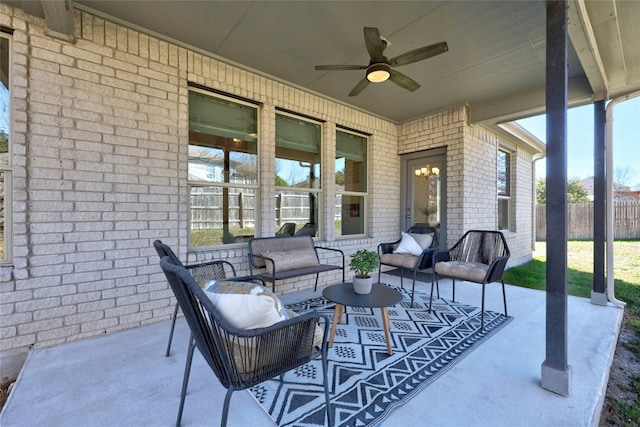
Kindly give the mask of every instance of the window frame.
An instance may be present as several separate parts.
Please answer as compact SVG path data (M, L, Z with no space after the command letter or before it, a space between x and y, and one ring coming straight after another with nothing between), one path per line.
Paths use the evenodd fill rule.
M339 196L349 196L362 197L363 201L359 213L363 218L362 233L354 234L336 234L335 239L350 239L366 237L368 226L368 214L369 192L370 154L370 135L361 133L337 126L336 129L336 142L334 164L334 176L337 171L335 168L335 160L337 159L338 151L337 140L338 142L338 132L341 132L353 135L364 139L366 149L365 166L366 169L364 173L366 180L366 191L340 191L336 190L336 200L333 201L335 206L333 209L337 208L337 200ZM344 211L342 202L341 200L340 210ZM335 229L335 220L334 218L333 225ZM335 211L333 217L335 217Z
M6 163L0 161L0 172L3 176L4 196L3 204L4 218L3 229L4 236L2 240L3 250L4 256L0 258L0 266L10 266L13 264L12 221L12 170L13 172L12 163L12 140L13 104L12 100L13 72L12 60L13 48L12 50L13 39L12 35L0 30L0 38L5 39L7 44L8 59L7 80L8 92L7 103L7 159Z
M496 229L499 231L511 231L513 226L512 215L512 200L513 184L512 173L513 151L502 145L498 147L497 154L496 176L497 182L496 188L497 192L496 221ZM506 155L505 164L505 169L506 191L503 193L500 192L500 162L499 157L502 152ZM507 222L506 227L501 228L501 202L506 202L506 214Z
M326 172L326 167L324 163L324 122L314 118L288 111L277 109L274 119L275 138L274 143L274 162L278 160L277 152L278 146L278 136L276 123L278 115L292 118L318 126L319 134L319 147L318 152L320 176L316 178L317 186L301 187L280 186L274 185L274 195L275 197L284 192L303 194L309 195L313 194L317 203L316 209L317 215L315 226L315 237L321 235L323 224L322 220L324 213L324 201L323 197L324 193L322 182L323 176ZM274 235L279 225L274 223ZM274 219L278 220L278 214L274 211ZM274 182L278 175L274 169ZM309 216L311 217L311 211Z
M254 231L253 236L256 237L260 235L260 200L261 196L260 191L260 146L259 142L260 116L260 104L254 103L249 100L240 99L233 96L228 96L217 91L211 91L194 86L190 86L189 91L213 98L219 99L251 108L255 110L256 123L256 180L255 184L246 184L231 182L227 182L192 180L187 175L187 246L189 251L202 251L213 250L232 247L242 247L247 242L241 241L199 246L194 246L192 242L192 188L202 188L213 187L230 190L240 188L251 190L254 192ZM189 138L187 150L187 174L189 169L189 147L192 145L202 146L206 147L208 145L192 144ZM188 119L188 127L191 126ZM188 108L191 108L190 103Z

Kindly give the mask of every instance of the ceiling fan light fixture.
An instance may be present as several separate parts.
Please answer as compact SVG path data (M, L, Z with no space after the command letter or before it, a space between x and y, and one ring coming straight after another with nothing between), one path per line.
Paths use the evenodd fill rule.
M390 75L390 69L391 69L389 65L384 63L377 63L373 64L367 68L367 79L371 82L376 83L380 83L385 81L389 79Z

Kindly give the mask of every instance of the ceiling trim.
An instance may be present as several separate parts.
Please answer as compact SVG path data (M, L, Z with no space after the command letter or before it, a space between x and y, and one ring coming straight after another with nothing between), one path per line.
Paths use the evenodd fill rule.
M469 108L469 123L478 123L485 122L493 124L516 120L536 115L544 114L546 110L546 86L542 85L537 87L522 91L518 93L512 93L504 97L495 98L471 104ZM574 76L568 80L568 101L569 107L581 106L592 103L592 91L586 75Z
M593 93L593 101L606 100L609 95L609 84L605 69L586 7L584 0L570 0L568 8L568 32L570 39L591 86Z
M524 146L534 155L544 155L546 152L546 144L539 139L530 132L520 125L514 122L507 122L494 127L494 126L489 127L498 133L498 135L512 142L515 142L517 146Z

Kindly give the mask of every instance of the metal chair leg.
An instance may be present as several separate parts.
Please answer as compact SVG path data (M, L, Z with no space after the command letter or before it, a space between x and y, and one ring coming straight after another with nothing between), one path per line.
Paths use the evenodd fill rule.
M319 275L319 272L318 274L317 272L315 280L314 293L317 289Z
M174 332L178 309L178 303L176 303L174 310L173 318L170 330L169 338L166 351L165 357L169 356Z
M411 298L411 303L410 307L413 308L414 302L415 285L416 279L416 269L414 269L413 274L413 280Z
M435 284L439 289L438 278L434 271L434 273L432 276L432 281L430 297L429 309L428 310L430 313L432 310L432 302L433 297L434 281L435 278Z
M176 423L176 427L180 427L184 406L190 373L193 355L196 346L195 341L192 334L190 336L189 346L187 356L185 363L185 368L183 378L183 382L180 401L178 414Z
M505 317L507 317L508 316L507 311L507 307L506 294L504 280L501 280L502 284L503 295L504 309Z
M481 312L481 326L480 330L483 331L484 329L484 320L485 300L485 285L483 282L482 287L482 293Z
M224 402L222 418L221 423L221 427L226 427L227 423L229 406L230 399L232 394L234 390L232 386L231 386L227 389L227 393L226 393Z
M334 426L333 421L332 412L330 406L330 400L328 380L327 346L325 342L322 349L322 360L323 380L324 386L325 400L327 419L328 426ZM328 331L327 327L325 327L325 331Z

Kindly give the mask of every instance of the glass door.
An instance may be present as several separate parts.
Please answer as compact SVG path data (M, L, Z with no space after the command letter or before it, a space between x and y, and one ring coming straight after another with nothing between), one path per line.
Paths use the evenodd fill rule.
M446 242L446 237L443 241L446 225L446 178L445 174L446 166L446 155L429 155L425 152L420 156L416 153L412 153L411 157L406 158L404 176L404 189L402 200L403 217L401 222L404 231L413 225L424 225L433 227L438 230L441 242Z

